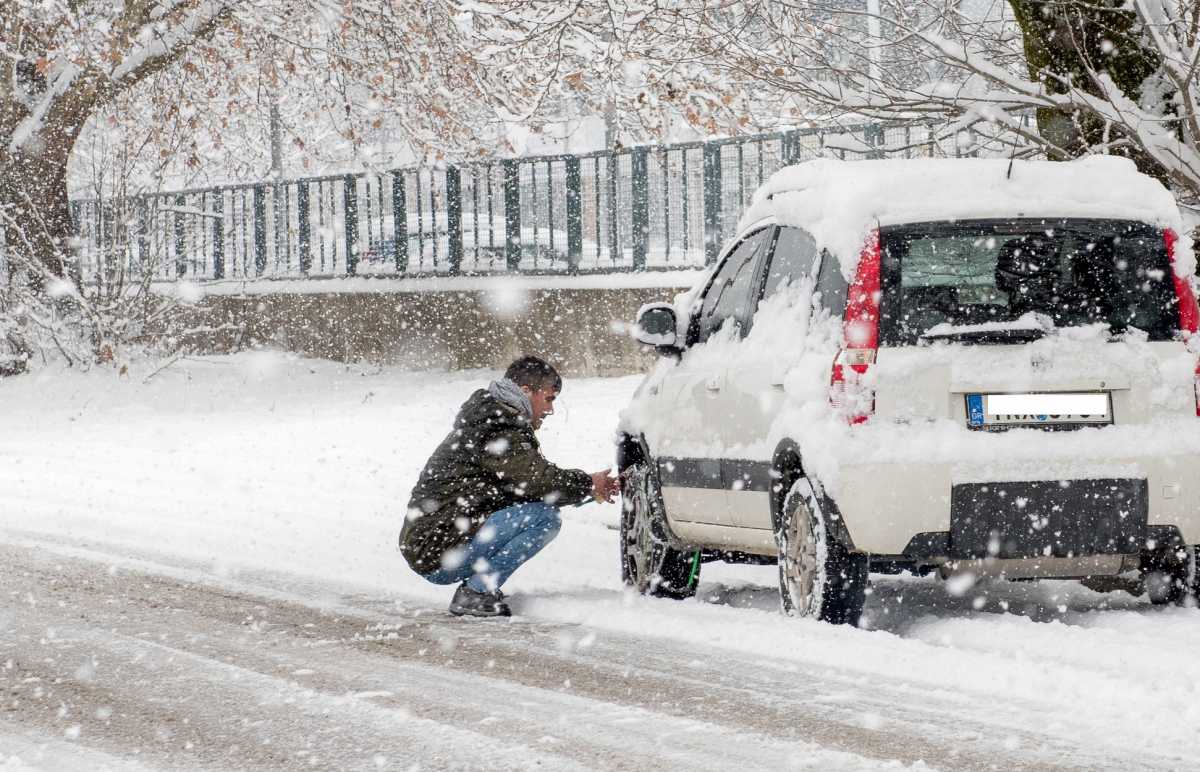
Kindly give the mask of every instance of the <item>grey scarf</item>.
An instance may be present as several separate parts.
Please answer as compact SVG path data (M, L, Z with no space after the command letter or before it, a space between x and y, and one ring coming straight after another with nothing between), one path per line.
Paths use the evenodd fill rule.
M531 421L533 416L532 404L529 399L516 383L509 379L499 379L489 384L488 391L495 399L517 410L527 421Z

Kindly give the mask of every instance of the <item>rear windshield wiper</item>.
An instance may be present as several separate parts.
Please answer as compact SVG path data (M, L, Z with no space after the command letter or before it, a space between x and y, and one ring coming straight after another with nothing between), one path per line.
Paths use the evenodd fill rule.
M923 340L945 340L955 342L994 343L1008 343L1031 342L1042 338L1047 334L1047 330L1040 328L965 329L964 328L941 331L933 330L922 333L919 337Z
M1047 315L1036 312L1028 312L1010 321L994 321L971 324L956 324L945 322L934 325L918 336L923 340L941 340L978 343L1013 343L1030 342L1043 338L1049 332L1055 329L1054 321Z

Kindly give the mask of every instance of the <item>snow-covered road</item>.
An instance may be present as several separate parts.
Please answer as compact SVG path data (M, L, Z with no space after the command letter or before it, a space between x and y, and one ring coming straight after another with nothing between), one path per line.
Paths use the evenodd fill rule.
M1200 741L1200 610L1156 607L1124 593L1099 595L1074 583L983 584L952 596L935 581L879 577L861 630L779 617L772 568L705 565L698 599L678 604L624 593L617 575L615 506L569 510L562 536L508 584L518 616L512 622L450 619L443 611L449 593L410 574L394 548L399 518L422 461L447 429L457 406L489 373L404 373L261 353L181 362L153 375L48 371L1 383L0 485L5 492L0 542L0 768L423 768L874 768L892 763L940 768L1189 768ZM637 382L626 379L570 381L542 434L550 458L594 470L609 463L614 416Z
M970 719L948 731L938 730L942 718L923 708L888 726L863 721L855 713L865 702L823 705L820 695L849 688L844 672L802 678L770 661L728 669L719 650L665 643L647 650L644 640L621 634L599 634L581 626L525 620L492 624L456 619L375 597L356 595L327 598L318 611L303 590L328 593L328 585L271 591L265 576L247 593L166 568L167 576L43 553L35 548L0 548L0 573L18 601L4 604L8 620L2 656L14 663L2 677L7 699L17 703L16 719L49 733L63 732L117 757L137 748L140 764L219 768L369 768L373 766L482 769L686 767L690 769L769 768L850 769L902 766L877 760L943 757L960 749L952 742L988 730ZM984 768L987 760L979 746L954 755L956 767ZM868 702L905 697L888 682Z

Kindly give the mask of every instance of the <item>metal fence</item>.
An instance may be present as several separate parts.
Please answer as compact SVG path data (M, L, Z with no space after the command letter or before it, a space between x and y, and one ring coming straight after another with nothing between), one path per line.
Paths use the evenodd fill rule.
M87 283L113 282L115 277L194 280L349 276L422 276L504 272L571 273L698 267L712 261L757 187L778 168L814 157L945 157L977 152L974 144L938 138L928 125L866 125L833 129L800 129L760 135L571 155L540 156L435 168L425 167L179 191L116 201L82 200L72 202L82 278Z

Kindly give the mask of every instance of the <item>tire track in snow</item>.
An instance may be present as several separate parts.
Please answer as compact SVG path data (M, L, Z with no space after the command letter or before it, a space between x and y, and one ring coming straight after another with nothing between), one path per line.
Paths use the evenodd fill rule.
M299 763L356 768L418 761L433 768L644 768L647 761L715 770L731 767L851 769L897 766L795 740L590 696L595 689L622 694L591 668L567 668L487 647L489 631L474 640L491 659L475 659L471 668L456 667L476 646L449 644L445 628L411 617L392 626L211 586L190 584L6 546L0 552L7 593L3 613L0 680L7 717L92 742L112 753L132 753L174 768L290 768ZM526 641L545 640L543 627L516 624L503 633ZM589 684L581 690L567 684L571 680Z
M170 766L280 768L316 758L339 767L415 758L435 767L520 767L540 762L549 767L643 768L649 763L717 769L734 767L852 769L947 759L955 769L1097 767L1064 744L1049 756L1033 737L1007 748L991 727L947 711L920 711L905 720L876 720L887 705L921 702L904 684L865 684L853 674L789 673L787 668L722 661L720 650L703 652L556 624L476 622L360 598L321 610L275 597L139 573L17 547L2 547L0 557L6 588L0 662L17 654L19 674L0 669L0 687L17 695L7 715L59 733L78 724L80 735L111 751L159 753ZM931 733L920 726L932 718L949 721ZM881 686L876 701L855 696ZM579 632L596 641L579 647ZM466 748L458 757L445 748Z

